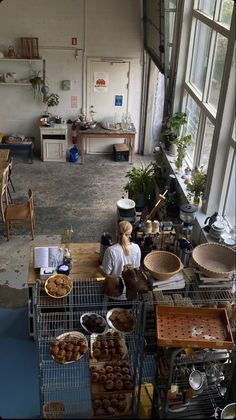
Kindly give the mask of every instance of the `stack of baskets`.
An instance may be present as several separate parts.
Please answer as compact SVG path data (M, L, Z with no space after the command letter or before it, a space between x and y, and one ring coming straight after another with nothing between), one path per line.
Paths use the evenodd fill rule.
M144 259L144 266L156 280L166 280L172 277L183 269L183 265L179 257L174 254L170 252L164 251L153 251L147 255Z

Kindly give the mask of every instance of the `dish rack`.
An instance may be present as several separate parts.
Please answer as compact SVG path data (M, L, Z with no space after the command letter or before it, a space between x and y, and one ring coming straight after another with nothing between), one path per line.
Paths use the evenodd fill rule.
M93 279L73 280L73 288L68 296L61 299L52 299L46 295L39 281L36 286L35 302L36 322L36 340L38 352L41 412L43 416L45 404L53 403L50 407L57 407L56 402L63 405L65 418L93 418L93 412L92 402L93 396L91 382L91 360L89 351L79 360L64 364L56 363L50 355L50 347L53 340L62 334L73 331L77 331L85 335L90 350L91 346L91 335L85 331L81 324L81 315L86 312L95 312L105 318L108 310L120 306L120 302L108 302L104 297L101 283ZM135 320L135 327L132 332L124 336L125 342L128 352L128 359L133 375L133 388L129 393L131 401L129 417L137 417L139 400L138 396L141 385L142 361L144 344L143 335L143 299L132 301L122 301L122 307L128 309ZM53 413L51 409L50 414L57 416L58 412Z

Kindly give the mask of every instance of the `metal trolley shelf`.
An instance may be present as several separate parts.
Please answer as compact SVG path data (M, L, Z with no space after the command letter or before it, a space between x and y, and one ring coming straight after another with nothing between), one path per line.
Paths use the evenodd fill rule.
M89 350L91 346L91 335L84 330L80 322L81 315L85 312L95 312L105 317L108 310L117 307L128 308L135 320L135 327L133 332L124 334L125 344L127 350L129 363L133 374L134 389L129 392L132 396L132 417L136 417L138 412L139 396L139 389L141 382L143 349L144 345L143 334L144 307L142 297L134 301L109 301L104 297L102 283L94 279L73 280L73 289L69 295L61 299L55 299L48 297L45 293L42 282L37 282L35 297L36 328L39 366L40 394L42 413L45 403L56 401L64 404L65 418L92 418L92 395L89 351L76 362L61 364L54 361L50 354L50 347L52 340L64 333L74 331L82 332L88 341Z

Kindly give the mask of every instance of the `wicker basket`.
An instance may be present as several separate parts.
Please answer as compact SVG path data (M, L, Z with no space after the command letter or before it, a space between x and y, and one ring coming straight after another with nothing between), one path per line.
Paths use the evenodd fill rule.
M58 401L52 401L45 403L43 406L43 418L48 419L63 419L65 414L65 409L64 404Z
M216 243L206 243L196 246L192 253L192 257L194 262L199 269L204 274L208 277L218 278L225 277L229 277L229 275L235 271L236 267L236 252L232 249L224 245Z
M179 257L174 254L170 252L164 251L153 251L147 255L144 259L144 265L145 267L155 279L160 280L165 280L170 278L183 269L183 265Z

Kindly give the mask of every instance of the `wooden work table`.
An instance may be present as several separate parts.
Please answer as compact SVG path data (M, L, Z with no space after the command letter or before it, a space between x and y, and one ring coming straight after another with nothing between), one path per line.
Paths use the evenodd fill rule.
M127 140L130 152L130 163L134 163L133 162L135 147L135 137L136 131L134 126L129 130L124 130L120 129L113 131L114 130L105 129L99 124L94 128L90 128L85 130L79 129L78 133L79 135L79 145L81 156L81 162L83 165L84 161L85 147L85 143L88 138L92 139L101 138L123 138Z
M29 260L28 279L28 314L29 330L29 334L32 338L36 339L36 309L35 304L36 282L39 277L40 269L34 269L34 263L33 265L34 255L34 248L38 246L58 246L62 248L67 247L71 251L72 259L72 269L69 276L72 280L89 279L103 280L105 279L99 271L98 269L100 264L99 261L100 254L96 251L100 249L100 243L71 243L67 246L61 244L57 244L39 244L31 247L30 252Z
M71 279L80 279L91 278L99 280L105 280L101 273L99 273L98 268L100 264L99 259L100 254L95 251L100 249L100 243L69 243L69 250L71 251L72 259L72 269L70 273ZM28 279L28 285L32 286L36 284L36 280L39 279L39 269L34 269L33 262L34 248L40 246L58 246L55 244L39 244L31 247L30 252L29 262ZM63 248L65 245L58 245Z

